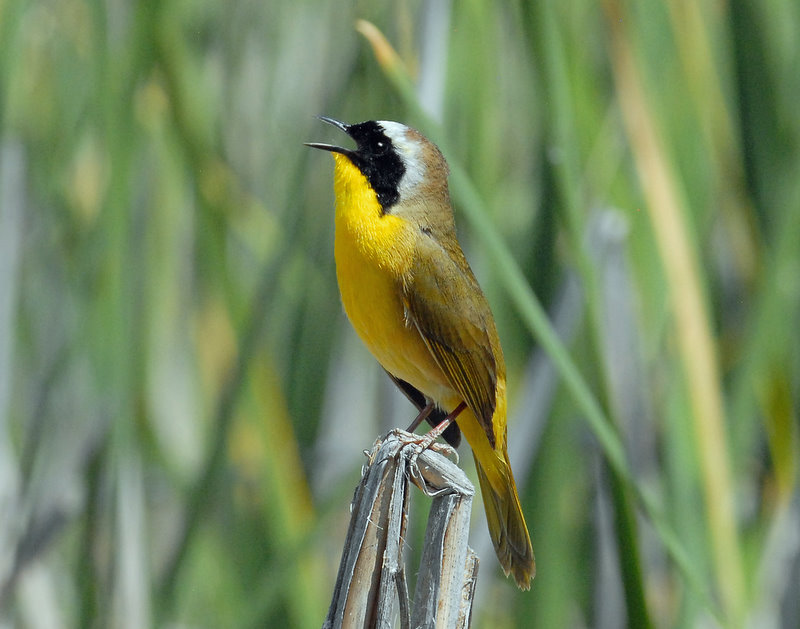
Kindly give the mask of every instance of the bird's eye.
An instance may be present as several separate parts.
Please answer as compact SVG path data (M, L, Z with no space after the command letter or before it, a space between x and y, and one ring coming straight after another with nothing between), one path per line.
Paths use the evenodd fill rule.
M378 141L375 145L375 151L377 154L381 154L385 153L387 149L387 144L383 141Z

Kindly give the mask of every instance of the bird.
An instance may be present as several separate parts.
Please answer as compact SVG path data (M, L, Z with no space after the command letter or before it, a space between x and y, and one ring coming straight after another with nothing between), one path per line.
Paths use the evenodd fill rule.
M414 128L395 121L375 120L349 124L324 116L318 118L346 133L356 145L355 150L324 143L305 143L310 147L330 152L334 159L335 230L334 251L337 279L344 310L359 337L396 384L420 410L416 423L426 418L435 425L445 419L445 439L456 446L462 432L473 452L490 535L500 564L506 576L512 575L519 588L527 591L535 574L535 557L507 452L506 370L498 333L490 307L458 242L448 184L449 166L438 147Z

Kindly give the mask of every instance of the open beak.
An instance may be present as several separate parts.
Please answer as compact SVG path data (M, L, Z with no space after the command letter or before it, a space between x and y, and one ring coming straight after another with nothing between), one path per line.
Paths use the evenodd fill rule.
M333 145L321 143L303 143L307 146L327 151L340 153L348 156L352 155L354 151ZM316 117L323 121L332 125L349 134L350 125L332 118L320 115Z

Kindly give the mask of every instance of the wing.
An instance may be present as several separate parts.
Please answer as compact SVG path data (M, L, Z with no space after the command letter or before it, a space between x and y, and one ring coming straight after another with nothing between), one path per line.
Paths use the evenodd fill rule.
M387 374L395 384L416 407L420 411L427 405L427 401L423 393L407 382L386 371ZM458 423L452 422L445 430L442 435L446 442L456 449L460 445L461 435ZM434 428L445 419L446 415L441 409L435 408L427 418L426 421Z
M419 251L410 278L403 287L403 301L408 322L416 327L452 388L456 390L481 423L493 448L496 446L492 421L496 403L497 367L492 345L492 338L498 343L490 308L481 290L460 250L448 251L426 235L419 244Z

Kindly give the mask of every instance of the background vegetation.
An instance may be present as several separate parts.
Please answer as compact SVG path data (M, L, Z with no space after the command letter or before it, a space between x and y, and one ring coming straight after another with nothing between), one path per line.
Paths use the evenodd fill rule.
M539 564L532 592L521 593L501 575L491 550L481 508L476 506L471 543L482 557L475 627L800 627L800 498L797 491L800 285L800 7L795 0L713 2L636 0L554 2L281 0L225 2L174 0L0 0L0 625L23 627L316 627L325 617L364 448L390 427L407 423L413 412L361 346L341 312L333 264L331 158L301 146L303 141L343 141L312 115L407 121L440 143L452 166L451 184L462 242L495 311L509 367L511 451ZM426 501L413 505L410 548L419 553Z

